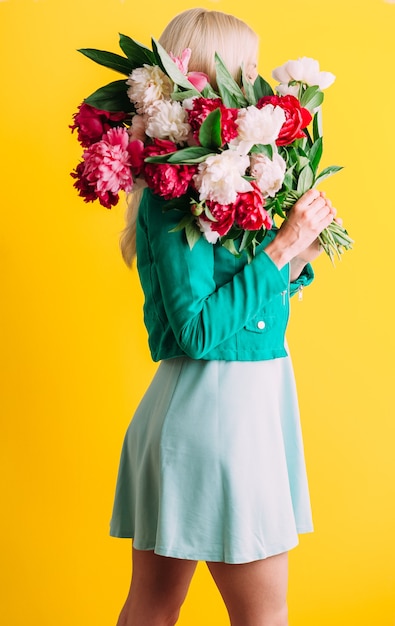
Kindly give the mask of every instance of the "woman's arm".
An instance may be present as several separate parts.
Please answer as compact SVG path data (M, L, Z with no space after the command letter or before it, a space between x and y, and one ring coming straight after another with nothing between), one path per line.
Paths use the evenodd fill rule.
M214 246L201 237L190 251L183 231L171 232L180 220L180 212L172 210L162 213L163 203L157 198L147 194L140 207L139 216L140 235L138 239L138 253L139 271L147 290L152 294L147 312L161 320L163 329L169 326L182 350L193 358L201 358L218 345L238 332L274 298L288 291L288 268L281 271L263 250L249 264L232 256L225 248Z

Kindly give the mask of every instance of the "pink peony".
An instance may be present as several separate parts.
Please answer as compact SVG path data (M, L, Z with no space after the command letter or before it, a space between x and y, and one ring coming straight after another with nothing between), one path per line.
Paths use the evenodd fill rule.
M71 176L76 179L76 180L73 186L78 190L79 194L83 198L85 202L92 202L98 199L102 205L109 209L117 204L119 199L118 194L114 194L110 192L98 194L95 185L88 181L88 180L84 173L85 167L85 162L80 162L76 167L75 171L71 172Z
M144 177L148 186L158 195L168 200L184 195L186 192L196 171L196 166L180 165L179 164L173 165L165 163L144 163ZM144 158L158 155L171 153L177 150L177 145L168 140L154 139L152 145L146 147L143 154Z
M173 61L181 72L185 75L191 84L200 92L202 91L207 84L209 80L208 75L202 72L193 71L188 73L188 67L191 55L192 52L190 48L185 48L182 52L180 57L176 57L170 51L170 56Z
M211 230L217 233L221 236L223 236L227 234L233 225L235 216L235 204L223 205L214 201L206 200L206 204L210 212L216 221L214 222L210 220L203 214L201 215L201 219L209 221Z
M188 120L193 132L194 137L198 142L200 128L203 122L210 112L219 108L221 112L221 127L222 145L228 143L233 139L237 137L238 129L236 122L238 115L238 109L228 108L223 105L220 98L211 99L203 98L194 98L192 102L192 108L188 110Z
M94 199L93 195L98 198L101 204L108 208L118 201L117 193L121 190L128 192L132 190L133 182L131 168L133 160L130 153L128 132L123 128L118 127L111 129L103 136L102 140L95 143L85 150L83 156L84 160L83 166L76 169L76 187L87 201Z
M87 104L83 103L78 107L78 112L73 115L74 120L74 124L70 126L72 132L78 130L78 139L83 147L88 147L94 143L102 139L102 137L111 127L118 126L129 116L123 112L110 112L97 109Z
M263 226L268 229L272 229L272 220L270 216L264 208L265 201L259 188L255 182L250 182L254 190L238 194L235 204L235 220L239 227L246 230L260 230Z

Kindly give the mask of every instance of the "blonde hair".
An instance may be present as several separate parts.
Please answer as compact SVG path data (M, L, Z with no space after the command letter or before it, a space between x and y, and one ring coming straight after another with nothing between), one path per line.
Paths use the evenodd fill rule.
M191 48L191 56L188 69L192 71L200 71L207 74L213 87L216 87L215 72L215 51L219 54L234 79L240 83L241 77L241 66L247 70L248 66L256 62L258 53L258 36L247 24L232 15L217 11L212 11L202 8L194 8L183 12L175 16L166 27L159 40L162 46L169 52L179 57L185 48ZM121 251L126 264L131 267L136 253L136 224L138 209L142 195L142 189L131 193L128 199L128 207L126 217L126 226L121 237Z

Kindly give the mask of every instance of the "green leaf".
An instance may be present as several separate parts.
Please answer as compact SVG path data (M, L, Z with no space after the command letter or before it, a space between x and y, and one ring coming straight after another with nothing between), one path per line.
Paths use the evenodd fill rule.
M160 64L162 68L175 84L189 91L193 91L193 95L200 95L200 92L193 87L192 83L189 82L187 78L178 68L176 64L169 55L159 42L152 38L152 43L153 49L155 53L160 60Z
M240 257L241 255L240 253L235 246L235 244L233 239L228 239L222 240L221 238L221 245L225 248L233 255L236 257Z
M244 93L249 105L256 105L257 101L255 93L253 84L251 82L246 76L243 67L242 70L242 82Z
M304 128L303 131L305 135L306 147L311 148L312 144L313 146L313 141L312 139L309 131L308 128Z
M301 171L298 179L297 190L298 193L302 194L309 190L312 186L314 181L314 175L310 165L306 165Z
M293 182L294 172L296 165L296 163L295 163L287 169L285 175L283 183L284 187L288 189L292 189L293 187Z
M322 125L322 110L321 108L314 114L313 121L313 138L315 142L318 138L323 136Z
M78 51L87 57L100 65L104 66L119 72L128 76L131 72L133 70L133 66L128 59L122 56L110 52L87 48L85 49L79 49Z
M300 103L303 107L307 109L312 113L313 113L315 109L321 105L324 99L324 93L320 90L318 86L309 86L303 93L301 97Z
M186 225L185 230L186 238L189 246L191 250L201 237L201 233L195 222L190 222L190 223Z
M265 145L263 144L256 144L251 148L250 152L253 153L263 154L268 157L269 157L271 161L273 158L273 146L270 144Z
M201 93L204 98L214 99L219 97L219 95L208 82Z
M222 147L221 122L221 112L219 108L210 112L205 119L202 124L199 131L199 142L203 147L216 149Z
M274 207L275 213L285 220L286 217L286 213L283 211L282 204L278 199L276 199Z
M216 76L218 88L224 104L226 107L235 108L240 108L248 106L248 103L240 87L232 77L218 53L215 53Z
M318 176L316 178L314 183L314 187L325 179L333 175L339 171L344 168L341 166L329 166L320 172Z
M295 148L292 146L290 146L286 148L287 159L286 159L288 163L293 164L297 164L299 160L299 155Z
M85 103L102 110L115 112L119 111L130 112L134 110L134 108L127 95L127 88L125 80L118 80L98 89L84 100Z
M323 148L323 140L320 136L314 143L311 148L309 153L310 165L315 175L322 156Z
M153 65L155 64L155 57L152 51L138 42L123 34L119 34L119 44L122 50L125 54L133 66L133 69L143 66L144 64Z
M308 157L301 155L299 155L298 162L298 169L300 173L306 166L310 164L310 161Z
M256 101L265 96L270 96L274 95L273 89L271 87L268 82L263 79L259 74L255 81L253 86L256 99Z
M189 213L188 215L184 216L176 226L168 232L178 232L184 229L185 228L194 221L194 219L193 215Z
M188 98L192 98L192 97L196 96L196 91L191 89L192 90L178 91L174 91L171 95L172 100L181 101Z
M258 231L245 230L241 241L239 249L240 251L241 252L250 246L254 239L255 239L256 233Z
M145 158L145 162L156 163L165 163L178 164L187 163L185 164L199 163L205 160L209 155L213 154L212 150L199 146L189 147L170 153Z

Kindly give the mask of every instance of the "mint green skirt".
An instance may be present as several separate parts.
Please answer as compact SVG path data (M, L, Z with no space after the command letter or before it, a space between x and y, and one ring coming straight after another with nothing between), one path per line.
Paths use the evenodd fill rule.
M264 558L287 551L298 543L298 533L312 532L311 513L295 383L290 357L255 362L209 361L178 358L162 362L127 431L122 451L110 532L112 536L132 538L135 549L153 550L160 555L184 559L244 563Z

